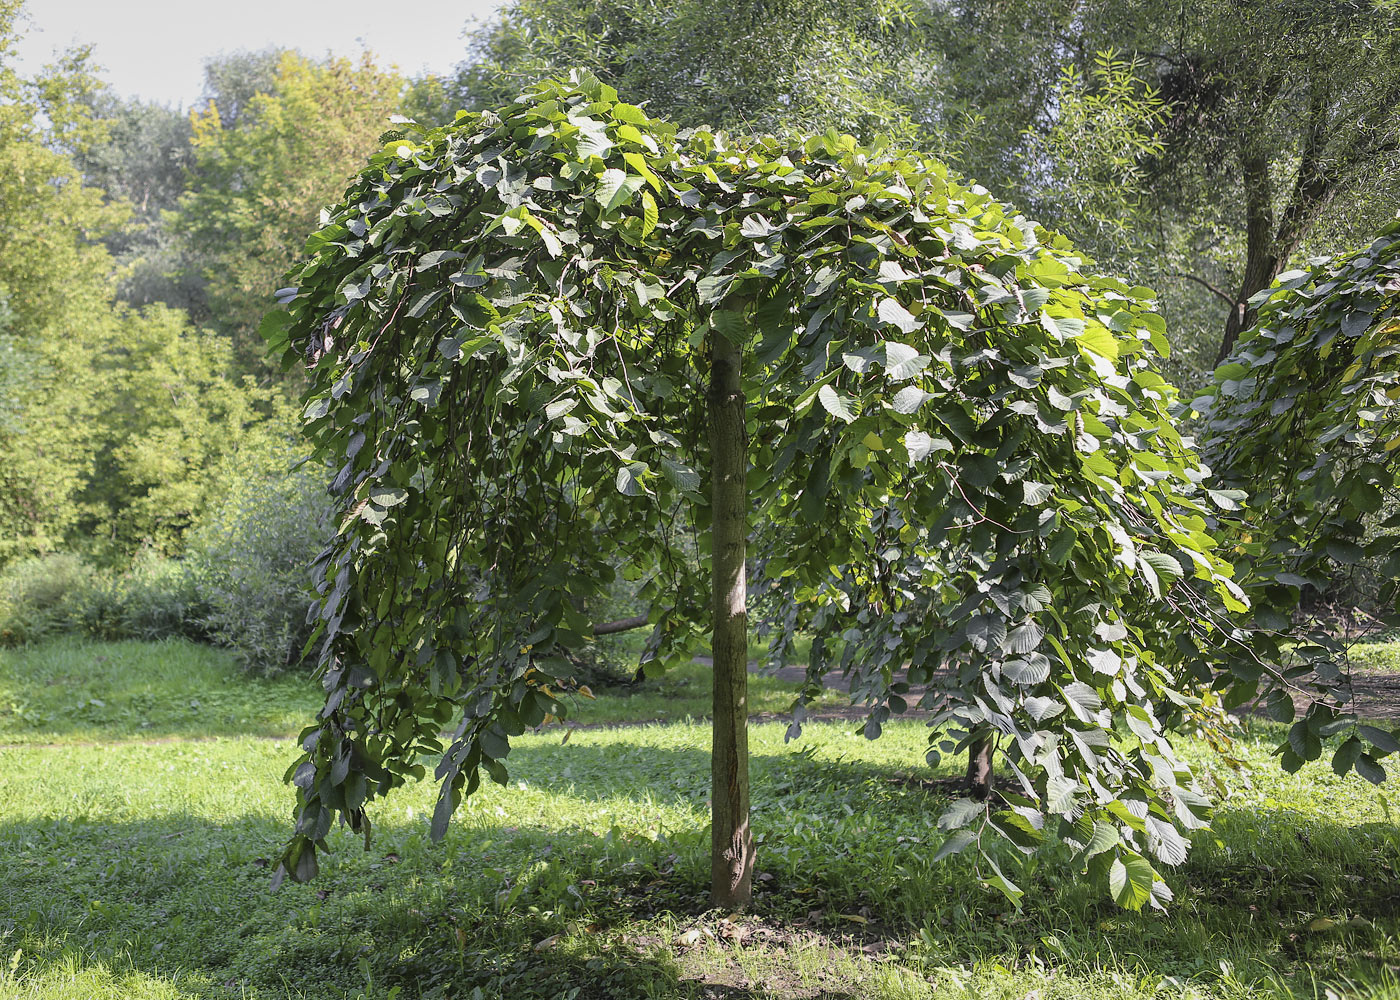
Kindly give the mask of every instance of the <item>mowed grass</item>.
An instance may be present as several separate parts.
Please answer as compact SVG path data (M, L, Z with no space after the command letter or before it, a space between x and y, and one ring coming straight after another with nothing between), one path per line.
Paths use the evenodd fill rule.
M179 640L94 642L70 636L25 649L0 649L0 745L233 737L273 738L298 733L322 705L320 689L303 674L265 681L240 675L227 652ZM711 694L711 673L707 666L694 662L636 684L603 691L600 699L571 698L569 723L582 726L708 718ZM753 714L779 714L789 710L796 688L765 674L750 677L750 703ZM830 692L817 701L817 709L850 702L839 692Z
M1124 914L1076 880L1063 855L1051 850L1017 873L1028 894L1023 913L983 888L969 859L930 863L940 839L933 822L947 801L927 781L952 774L922 765L927 730L917 722L894 723L876 743L854 734L854 724L811 725L791 744L777 722L753 727L753 792L761 869L753 909L744 915L707 912L708 727L695 722L575 730L566 746L557 728L517 739L507 789L488 784L461 812L441 845L426 836L435 790L429 783L397 793L377 808L373 847L337 830L317 882L268 891L269 867L288 831L292 798L280 778L295 750L277 729L295 730L318 703L299 681L255 682L238 677L227 660L194 646L65 643L0 654L0 686L43 717L30 741L25 715L0 716L0 826L0 998L180 998L730 998L1092 998L1314 996L1400 997L1394 971L1400 964L1400 842L1385 798L1353 775L1341 779L1320 764L1288 777L1269 757L1281 730L1254 723L1239 743L1255 771L1247 784L1193 744L1185 750L1229 787L1212 831L1196 836L1188 862L1168 876L1178 900L1168 914ZM69 722L68 705L90 699L101 679L112 714ZM175 703L192 689L213 711L189 720ZM62 696L30 688L55 675L73 689ZM97 656L126 658L86 676L78 667ZM589 704L598 719L614 714L612 697Z

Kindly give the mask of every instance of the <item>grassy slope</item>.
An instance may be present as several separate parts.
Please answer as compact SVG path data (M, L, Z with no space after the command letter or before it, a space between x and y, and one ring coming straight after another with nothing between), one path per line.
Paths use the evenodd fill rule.
M763 879L752 915L704 914L708 730L696 722L576 732L564 747L558 730L521 738L511 756L511 788L489 786L460 813L444 845L429 845L425 830L434 790L426 784L393 797L379 810L370 853L339 831L318 882L268 893L266 863L286 835L290 796L280 781L291 743L267 737L294 729L316 705L314 690L239 680L221 655L187 645L61 643L0 656L0 765L0 998L348 997L487 997L804 997L1109 997L1363 994L1400 996L1387 969L1400 963L1400 840L1375 789L1315 765L1290 778L1268 759L1279 731L1260 724L1240 742L1256 771L1251 788L1234 779L1214 826L1171 879L1180 901L1167 916L1122 914L1079 885L1053 853L1022 874L1030 898L1022 915L980 887L968 861L930 865L942 797L920 785L925 729L900 722L871 744L842 725L808 727L800 741L785 746L778 723L754 727L754 795ZM678 716L701 714L707 688L698 667L664 704ZM601 698L584 721L638 717L649 695L631 701ZM774 701L791 696L767 680ZM1218 766L1192 747L1203 768Z

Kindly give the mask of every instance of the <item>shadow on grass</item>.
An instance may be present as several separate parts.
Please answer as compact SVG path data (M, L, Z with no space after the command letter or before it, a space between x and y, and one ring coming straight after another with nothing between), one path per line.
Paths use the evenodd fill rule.
M853 971L842 983L796 976L794 955L815 943L851 953L876 944L919 968L1053 969L1071 980L1107 970L1200 982L1223 991L1222 961L1244 983L1272 975L1309 997L1343 981L1375 981L1398 963L1400 841L1390 824L1338 825L1282 811L1223 810L1182 867L1167 876L1179 900L1168 915L1126 915L1076 879L1061 851L1031 861L1014 876L1028 891L1023 913L981 887L969 859L932 864L943 796L909 784L907 770L864 763L834 763L794 753L758 754L754 760L755 827L761 839L759 888L748 922L773 932L788 954L757 942L748 956L757 986L738 976L731 955L710 968L672 939L677 930L705 922L708 834L700 821L655 835L635 820L641 805L688 807L701 817L708 786L708 756L703 750L613 741L605 746L521 744L509 757L513 778L560 804L559 821L524 824L475 810L461 815L444 845L430 845L422 822L380 822L373 852L363 853L339 831L317 882L268 893L268 864L288 832L281 821L246 815L221 823L180 813L148 821L0 820L0 870L6 873L0 912L0 955L20 954L18 974L41 997L45 981L76 965L127 966L196 996L238 996L240 990L306 997L384 996L397 985L407 997L553 997L749 998L875 996ZM604 833L578 827L569 803L599 804L634 817Z
M551 829L483 826L458 831L442 848L429 848L418 826L383 829L374 852L361 853L340 833L317 881L268 891L268 860L286 830L262 817L248 817L217 825L190 815L171 815L154 822L0 822L0 866L6 871L5 904L0 909L0 951L18 958L9 983L38 998L83 974L119 984L93 998L146 996L131 983L146 983L151 996L387 997L398 986L401 997L502 997L557 997L575 1000L646 997L845 1000L858 994L845 990L780 990L715 982L684 966L683 949L670 939L680 920L703 909L703 886L668 853L642 838L603 838Z

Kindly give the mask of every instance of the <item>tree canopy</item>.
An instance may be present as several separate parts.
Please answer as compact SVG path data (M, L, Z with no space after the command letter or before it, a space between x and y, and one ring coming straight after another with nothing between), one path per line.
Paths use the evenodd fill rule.
M1207 803L1163 733L1196 703L1176 686L1174 650L1191 617L1167 595L1188 574L1236 610L1244 607L1204 525L1210 505L1234 500L1202 487L1202 471L1167 415L1176 395L1155 368L1167 345L1148 290L1095 274L1071 246L931 161L828 133L799 143L674 129L585 75L575 85L539 84L513 103L430 130L405 123L312 237L264 336L310 370L306 432L339 500L340 532L317 563L320 670L328 700L287 777L298 787L297 827L279 870L306 879L335 817L368 834L368 806L441 754L435 837L485 773L504 782L510 737L564 713L571 668L560 652L591 641L586 602L620 572L637 579L653 631L646 657L661 663L691 656L704 642L711 509L700 492L709 466L703 386L720 353L739 364L746 414L749 509L755 539L779 539L758 562L780 651L799 628L837 635L871 705L870 735L906 705L893 672L908 661L913 682L951 665L959 682L933 685L933 756L989 737L1014 780L1000 805L962 799L939 822L953 834L939 854L978 844L987 879L1015 900L1021 892L998 865L997 837L1026 852L1057 831L1127 907L1161 903L1169 893L1152 865L1184 858L1182 828L1202 825ZM813 675L829 668L814 649ZM438 734L458 719L446 748Z

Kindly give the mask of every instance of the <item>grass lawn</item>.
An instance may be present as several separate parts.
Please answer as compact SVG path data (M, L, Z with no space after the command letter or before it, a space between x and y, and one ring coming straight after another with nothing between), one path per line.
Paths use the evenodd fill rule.
M1203 748L1185 750L1229 785L1212 831L1196 836L1188 862L1168 876L1178 900L1168 914L1126 914L1075 881L1062 856L1049 852L1019 873L1029 896L1022 914L980 886L969 859L930 864L943 797L925 785L924 726L911 720L868 743L848 724L808 725L800 741L785 745L780 722L753 727L753 794L762 873L748 914L706 912L708 749L706 669L692 666L634 692L581 705L582 723L664 718L665 724L578 729L564 746L558 728L518 739L510 757L511 787L488 786L460 812L444 844L428 843L433 786L404 790L378 809L372 849L337 831L317 882L268 892L268 864L288 832L292 796L281 780L295 731L320 703L299 681L245 681L219 652L183 644L60 642L0 656L0 997L99 1000L166 998L615 998L1088 998L1400 996L1400 843L1387 800L1354 775L1338 779L1324 764L1287 776L1269 758L1279 728L1256 722L1240 736L1253 781L1224 773ZM792 695L776 679L755 681L755 711L781 711Z

